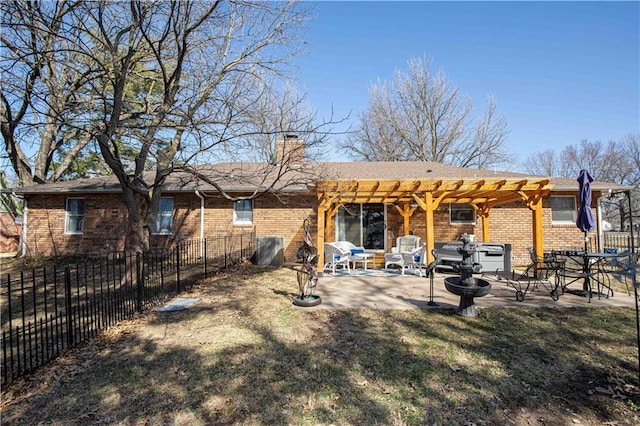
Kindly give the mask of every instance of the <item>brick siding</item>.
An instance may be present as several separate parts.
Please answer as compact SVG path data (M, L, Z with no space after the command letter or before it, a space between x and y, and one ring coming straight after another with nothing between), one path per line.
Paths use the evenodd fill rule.
M64 234L66 195L41 195L28 197L27 247L29 255L50 255L92 253L104 253L123 250L126 228L126 209L120 194L86 194L85 200L84 232L80 235ZM285 247L284 254L286 262L295 262L297 250L302 243L304 236L303 224L306 217L312 220L312 239L316 240L317 213L314 208L316 199L314 195L291 195L284 199L268 194L254 200L253 223L249 225L238 225L233 223L233 202L211 194L205 195L204 238L231 234L243 230L254 230L257 237L275 236L284 238ZM491 208L488 218L491 242L512 244L513 265L525 264L529 261L527 247L533 246L532 213L523 203L512 203ZM174 197L174 215L173 234L169 236L151 236L151 246L160 246L182 239L200 238L200 199L193 193L163 194ZM584 244L584 235L573 225L556 225L551 223L550 199L544 199L543 205L544 250L549 250L557 248L580 247ZM477 242L482 240L482 218L478 217L475 225L450 225L448 205L442 205L434 213L435 242L458 240L463 233L475 234ZM404 234L402 218L394 208L387 208L387 245L389 249L395 245L395 238ZM410 219L410 231L414 234L425 238L425 213L418 208ZM597 233L593 232L589 237L596 238Z
M52 255L98 253L106 253L123 250L125 234L127 229L126 208L120 194L88 194L80 197L85 199L85 214L82 234L65 234L65 206L67 195L41 195L28 197L28 214L27 239L28 255ZM233 202L220 197L205 197L204 234L205 238L223 235L230 235L241 230L256 230L256 236L279 236L285 239L285 260L295 262L295 253L302 242L303 234L303 220L312 213L313 197L292 197L286 201L286 205L273 196L266 195L255 200L253 223L249 225L238 225L233 223ZM176 240L200 238L200 199L194 194L163 194L174 198L173 234L169 236L151 235L151 245L155 247L162 246Z
M9 253L16 252L19 248L19 244L22 230L21 226L16 224L13 214L6 212L0 212L0 253Z
M488 217L490 242L511 244L511 254L513 258L513 265L526 265L530 260L527 248L533 246L533 212L522 202L496 206L491 209ZM543 199L543 249L546 251L584 246L584 234L573 224L553 224L551 218L550 198ZM477 216L476 225L458 225L450 224L448 205L441 205L434 213L434 233L436 242L458 241L463 233L475 235L475 241L482 242L482 224L483 218ZM389 248L394 246L396 237L404 235L403 222L402 216L393 208L387 208L387 221L388 227L387 244ZM410 233L424 238L425 232L425 213L418 208L410 219ZM588 236L593 239L598 238L595 230Z

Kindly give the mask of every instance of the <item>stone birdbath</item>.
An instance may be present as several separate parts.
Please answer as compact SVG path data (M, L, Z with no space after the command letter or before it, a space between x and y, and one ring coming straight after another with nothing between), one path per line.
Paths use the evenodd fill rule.
M317 248L313 245L313 241L311 237L311 224L309 219L305 219L303 226L305 234L303 244L297 249L297 260L301 263L300 267L294 268L297 273L297 279L299 290L299 294L294 297L293 304L298 306L307 307L315 306L321 303L322 298L314 293L318 282L318 276L316 268L318 260Z
M462 238L463 246L457 250L462 256L462 261L460 265L454 268L460 272L460 277L449 277L445 278L445 286L448 291L461 297L457 311L460 316L473 317L477 316L477 311L474 298L484 296L488 294L491 288L491 284L487 281L473 276L473 273L478 273L481 269L481 265L473 262L473 255L478 247L472 241L471 235L464 234Z

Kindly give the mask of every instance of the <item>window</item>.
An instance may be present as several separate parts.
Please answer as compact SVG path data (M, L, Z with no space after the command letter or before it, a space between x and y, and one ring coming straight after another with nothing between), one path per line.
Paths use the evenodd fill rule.
M336 240L341 241L348 241L357 246L361 246L367 249L384 249L385 245L385 209L383 204L365 203L367 204L349 203L345 203L339 209L336 216Z
M234 207L233 224L251 224L253 219L253 207L252 200L238 200L234 202Z
M65 234L83 234L84 207L84 198L67 198L66 203L66 207Z
M552 219L552 223L564 224L575 223L576 219L576 205L574 196L552 196L551 199Z
M467 204L461 204L452 203L450 206L450 224L475 224L476 220L475 214L475 210L471 206Z
M158 211L156 219L156 226L153 232L155 234L168 235L172 233L173 211L173 197L161 197L159 203Z

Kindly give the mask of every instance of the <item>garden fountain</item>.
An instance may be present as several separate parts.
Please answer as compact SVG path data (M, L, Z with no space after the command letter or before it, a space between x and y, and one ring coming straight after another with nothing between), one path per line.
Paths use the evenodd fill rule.
M460 301L457 309L457 313L462 316L473 317L477 316L477 312L474 298L484 296L490 292L491 285L488 281L474 277L472 273L478 273L481 269L481 265L473 262L473 255L476 250L476 246L472 241L472 236L464 234L462 238L463 246L457 250L462 256L462 263L454 268L460 272L460 277L449 277L445 278L445 286L448 291L456 295L460 296Z

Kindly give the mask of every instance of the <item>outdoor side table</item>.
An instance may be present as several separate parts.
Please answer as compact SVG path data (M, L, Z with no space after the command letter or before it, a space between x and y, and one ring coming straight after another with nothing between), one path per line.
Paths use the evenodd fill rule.
M352 259L351 260L353 264L353 268L355 269L358 262L362 263L363 265L364 270L367 270L369 260L371 259L375 259L375 254L373 253L357 253L352 255Z

